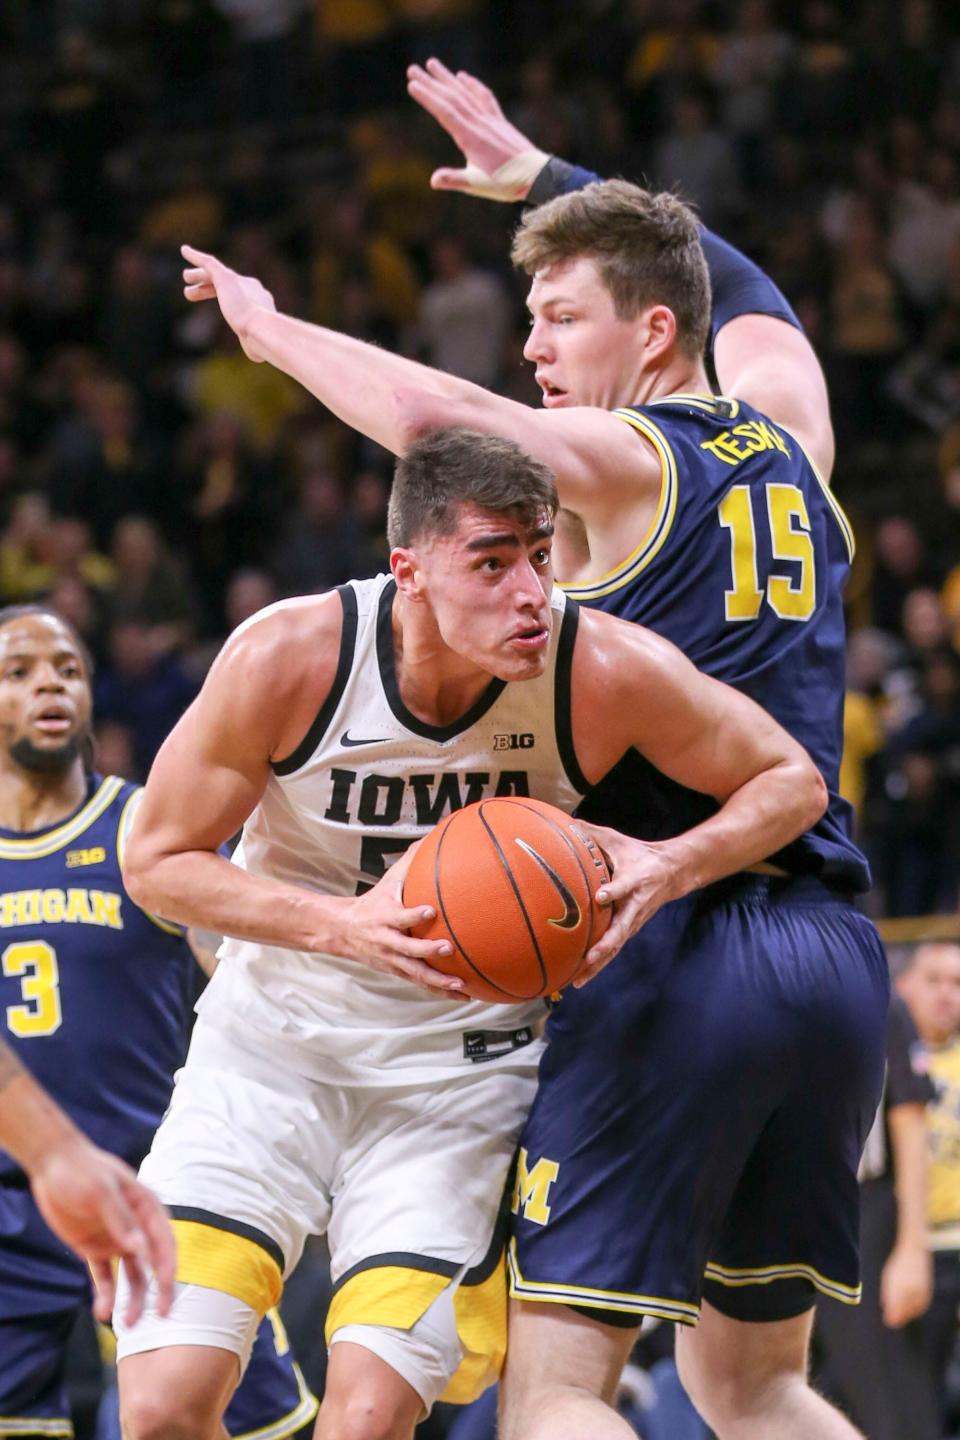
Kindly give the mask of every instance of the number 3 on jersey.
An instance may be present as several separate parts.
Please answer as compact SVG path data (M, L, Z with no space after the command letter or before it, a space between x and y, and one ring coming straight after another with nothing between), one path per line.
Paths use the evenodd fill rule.
M4 950L0 959L3 975L10 977L19 977L23 1004L7 1005L6 1014L8 1029L19 1038L52 1035L62 1024L58 963L55 951L47 942L38 940L13 943Z
M725 592L726 620L736 622L757 620L764 598L780 619L806 621L813 614L816 599L815 560L805 499L799 487L787 484L770 484L765 487L767 519L773 560L796 562L800 570L795 580L781 575L768 575L764 591L758 577L757 532L751 487L743 484L731 487L718 507L719 523L730 532L733 587Z

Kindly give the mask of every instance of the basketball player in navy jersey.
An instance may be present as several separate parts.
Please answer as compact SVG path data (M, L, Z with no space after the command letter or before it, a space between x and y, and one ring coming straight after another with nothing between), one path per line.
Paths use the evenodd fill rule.
M793 845L766 857L772 876L744 878L663 911L610 972L559 1006L521 1154L511 1272L511 1349L504 1386L507 1440L626 1434L607 1403L641 1317L648 1312L685 1323L677 1353L687 1391L719 1436L775 1434L831 1440L856 1433L807 1386L806 1357L817 1294L855 1303L858 1293L856 1161L880 1092L888 976L878 937L851 902L870 882L836 787L841 745L844 641L841 592L853 549L850 527L828 487L834 445L823 374L785 299L749 261L704 231L679 199L608 181L526 213L513 256L530 275L531 334L526 349L545 397L539 412L342 335L276 313L269 292L210 257L185 246L187 299L216 298L248 356L288 372L344 420L399 455L431 428L458 425L508 436L555 471L563 509L557 527L557 571L573 597L661 631L703 668L755 698L809 748L831 793L827 814ZM516 182L518 142L486 87L435 65L411 72L411 90L463 144L484 193L509 180L511 199L526 193L546 156ZM629 756L583 811L650 840L672 834L710 804ZM729 399L711 394L702 356L711 328L711 277L715 367ZM865 983L870 997L852 1009L848 986Z
M89 774L91 703L89 664L84 648L69 625L41 605L0 609L0 1010L4 1040L17 1061L68 1113L63 1132L90 1137L72 1148L81 1166L92 1139L121 1174L140 1161L168 1103L173 1073L183 1058L192 957L181 928L148 915L129 899L120 877L120 854L141 790L120 779ZM80 1308L91 1303L90 1273L49 1228L46 1190L30 1192L24 1171L39 1140L18 1136L12 1153L0 1151L0 1434L66 1436L73 1433L64 1385L65 1347ZM273 1437L293 1435L317 1410L286 1350L281 1328L265 1321L258 1354L225 1419L233 1436L269 1429Z
M7 1042L0 1040L0 1145L14 1157L29 1180L34 1199L50 1229L88 1264L96 1282L95 1314L105 1321L112 1314L115 1290L114 1258L125 1266L130 1280L128 1318L134 1324L142 1305L148 1270L156 1277L161 1304L168 1306L172 1291L175 1257L173 1236L165 1210L149 1190L139 1183L132 1168L90 1143L23 1066Z
M507 1313L499 1202L535 1084L539 1048L531 1030L544 1002L485 1005L427 963L445 947L405 932L431 911L402 905L403 851L464 800L526 794L569 809L632 745L671 776L716 799L703 823L660 845L595 830L617 868L605 890L618 904L610 929L591 953L598 965L668 899L777 851L819 815L826 793L808 756L750 700L702 676L670 645L637 626L579 608L552 587L551 545L557 493L551 473L508 440L456 430L428 436L398 463L390 505L391 573L270 607L235 633L155 762L126 855L126 882L142 905L229 934L201 1006L186 1064L141 1175L170 1206L181 1247L171 1314L118 1333L120 1397L128 1439L180 1432L182 1395L206 1395L206 1414L236 1375L264 1302L279 1290L310 1230L328 1231L334 1288L326 1332L332 1349L316 1435L324 1440L406 1440L436 1398L470 1399L497 1377ZM241 823L244 831L230 864L216 849ZM203 1334L234 1337L234 1355L212 1351Z

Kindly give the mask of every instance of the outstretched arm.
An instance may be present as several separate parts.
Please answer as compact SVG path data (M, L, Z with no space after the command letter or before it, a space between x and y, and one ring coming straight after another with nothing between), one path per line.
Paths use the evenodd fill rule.
M125 1163L94 1146L21 1065L7 1045L0 1041L0 1141L28 1175L35 1201L50 1228L90 1265L96 1286L95 1314L104 1322L112 1315L115 1293L114 1259L121 1260L130 1283L130 1301L125 1318L131 1326L141 1314L149 1272L156 1278L158 1309L165 1315L171 1303L175 1260L174 1240L165 1209Z
M354 338L277 312L271 294L254 278L240 275L215 257L183 245L185 296L193 302L215 299L250 360L267 361L299 382L344 422L399 455L424 433L447 427L466 428L511 439L549 467L556 476L562 504L586 517L591 511L613 509L625 503L636 504L639 486L659 487L660 468L654 452L625 425L606 411L587 406L563 411L539 411L465 381Z
M747 401L795 434L826 480L831 476L834 458L834 445L825 380L817 357L788 301L761 268L722 238L701 226L701 241L710 272L713 300L711 335L717 377L723 392ZM601 179L597 174L545 154L509 122L492 90L465 71L451 72L438 60L430 59L425 67L408 67L408 92L447 132L462 151L466 163L462 168L442 167L432 175L432 186L504 201L525 200L538 205Z

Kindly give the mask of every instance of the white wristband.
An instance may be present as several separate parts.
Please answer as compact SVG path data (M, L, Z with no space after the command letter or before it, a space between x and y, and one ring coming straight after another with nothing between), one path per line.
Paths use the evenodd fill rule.
M466 182L464 189L469 194L502 202L513 202L525 199L533 182L549 159L549 154L535 148L531 148L507 160L491 174L472 164L468 164L460 173Z

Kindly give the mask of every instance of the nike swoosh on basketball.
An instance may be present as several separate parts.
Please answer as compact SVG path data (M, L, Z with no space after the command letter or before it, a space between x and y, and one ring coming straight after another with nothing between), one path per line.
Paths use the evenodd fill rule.
M340 739L340 744L345 747L363 746L386 743L386 737L375 737L371 738L365 737L358 738L350 736L349 731L345 731Z
M564 905L564 913L558 918L548 917L548 923L561 929L574 929L579 925L581 918L581 909L572 893L551 865L528 843L519 837L515 837L515 843L537 863L555 886Z

